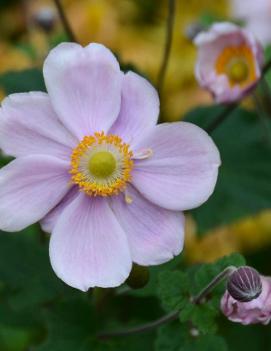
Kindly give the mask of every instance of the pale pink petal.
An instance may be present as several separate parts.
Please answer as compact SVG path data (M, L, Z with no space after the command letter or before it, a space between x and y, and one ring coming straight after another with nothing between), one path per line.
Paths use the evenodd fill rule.
M73 186L69 191L64 197L59 204L55 207L42 219L40 225L41 223L42 230L48 233L51 233L59 217L63 211L66 207L66 206L70 204L78 194L78 190L79 191L77 186Z
M123 283L128 276L131 269L132 262L129 248L126 236L110 207L106 199L99 197L90 198L84 194L80 193L66 208L62 213L53 230L50 243L50 257L52 266L57 276L69 285L84 291L91 287L114 287Z
M31 155L33 156L24 157L14 160L8 165L0 170L0 229L6 231L18 231L38 221L46 215L63 197L69 189L69 175L68 171L69 165L68 163L52 156L38 155Z
M84 48L78 44L68 43L62 43L52 50L45 61L44 66L44 77L47 89L53 105L60 119L63 123L77 138L81 139L86 135L101 131L107 132L117 117L120 109L121 95L121 87L123 75L120 70L118 62L112 53L102 45L93 43Z
M145 79L132 72L127 72L124 77L122 91L121 109L118 118L110 131L110 133L118 135L126 142L132 146L142 134L147 132L156 125L159 113L159 98L157 93L153 86Z
M136 190L131 185L127 190L132 202L128 204L125 200L124 196L120 196L112 197L111 206L118 220L126 234L129 242L133 261L141 265L156 265L168 261L181 252L183 248L184 236L184 217L182 212L169 211L153 204L147 200Z
M69 158L72 148L76 145L76 141L61 123L52 108L48 95L41 92L33 92L29 93L13 94L7 97L2 103L0 110L0 148L6 153L13 156L24 156L34 154L50 155L62 158Z
M146 149L151 148L153 152L152 156L144 160L135 160L134 169L132 175L132 182L143 195L149 200L159 206L172 210L187 210L199 206L206 201L213 192L216 183L220 161L219 151L212 140L205 131L195 125L185 122L178 122L174 123L157 125L150 134L139 143L138 148Z

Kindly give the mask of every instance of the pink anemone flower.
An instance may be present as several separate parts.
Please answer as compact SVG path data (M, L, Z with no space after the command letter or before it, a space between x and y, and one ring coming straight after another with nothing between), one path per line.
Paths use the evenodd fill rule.
M263 48L251 33L232 23L223 22L212 25L208 31L199 33L193 41L198 48L198 57L196 65L195 74L198 82L201 87L210 91L217 103L230 103L238 101L248 94L257 84L261 76L261 71L264 61L264 57Z
M236 18L245 21L245 27L257 37L263 45L267 45L271 43L271 0L230 0L230 6L232 15Z
M217 178L220 158L217 148L206 132L193 124L182 122L157 125L159 110L159 99L156 91L147 80L132 72L122 73L114 55L104 46L93 43L84 48L77 44L62 43L50 52L44 64L44 77L48 93L34 92L11 95L4 100L0 112L0 146L5 153L17 158L0 171L0 229L6 231L19 231L40 220L43 229L51 233L49 251L52 266L58 277L71 286L85 291L92 287L115 287L124 282L129 275L133 262L142 265L156 265L167 261L182 251L184 238L184 217L181 211L194 208L206 201L213 192Z

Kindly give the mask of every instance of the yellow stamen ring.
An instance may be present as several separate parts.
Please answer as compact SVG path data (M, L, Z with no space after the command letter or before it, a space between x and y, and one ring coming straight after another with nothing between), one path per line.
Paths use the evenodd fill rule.
M70 172L72 176L72 182L80 187L80 189L90 196L109 196L118 194L120 192L125 190L127 182L131 181L131 171L133 167L133 160L132 162L133 153L129 149L129 145L123 142L121 138L115 135L105 135L104 132L98 132L91 136L85 136L73 151L71 157L71 168Z
M255 59L252 51L250 47L245 44L242 45L225 47L220 54L217 59L215 65L216 70L217 74L224 74L228 77L230 85L233 86L237 85L244 86L248 85L256 80L256 74Z

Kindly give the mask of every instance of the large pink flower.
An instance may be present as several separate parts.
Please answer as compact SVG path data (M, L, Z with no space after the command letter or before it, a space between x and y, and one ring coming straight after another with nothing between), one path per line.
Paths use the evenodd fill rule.
M194 40L195 44L198 48L198 56L195 73L198 81L201 86L211 92L217 103L231 103L239 100L245 96L257 83L261 76L261 70L263 63L263 49L253 35L249 32L231 23L223 22L212 25L209 30L198 34Z
M202 129L192 124L183 122L156 125L159 112L159 100L155 89L143 78L132 72L122 73L114 55L102 45L91 44L84 48L77 44L63 43L51 51L44 64L44 76L48 94L37 92L11 95L4 100L0 112L0 145L3 151L18 158L0 171L0 229L7 231L18 231L40 220L45 231L52 232L50 243L50 257L53 268L58 276L68 284L84 291L93 286L111 287L120 285L128 276L133 262L143 265L153 265L163 263L181 252L183 245L184 218L181 211L197 207L207 200L214 190L220 163L219 152L210 137Z

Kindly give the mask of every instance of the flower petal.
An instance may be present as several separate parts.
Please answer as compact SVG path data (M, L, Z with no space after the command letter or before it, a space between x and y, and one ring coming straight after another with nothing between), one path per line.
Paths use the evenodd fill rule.
M125 74L123 82L122 93L121 108L120 113L110 132L119 136L132 146L142 135L142 133L146 133L157 124L159 112L159 98L157 93L153 86L145 79L132 72L129 72Z
M69 188L68 182L70 177L68 171L69 163L50 156L35 155L27 157L16 159L8 165L0 170L0 229L6 231L18 231L38 221L46 215L63 197Z
M153 152L152 156L144 160L135 160L132 182L143 195L149 200L158 205L171 210L187 210L199 206L209 198L213 191L216 183L220 161L219 151L212 140L205 131L195 125L185 122L178 122L174 123L157 125L152 132L146 138L142 139L138 147L142 149L150 148Z
M76 145L76 141L60 122L51 106L49 98L47 94L40 92L32 92L26 93L13 94L7 97L2 103L0 110L0 146L3 151L8 154L16 157L34 154L45 154L67 159L71 153L72 147Z
M64 210L75 198L78 194L78 188L77 186L73 186L59 203L42 219L40 223L43 231L50 233L52 232L55 225L59 217Z
M93 43L84 48L77 44L69 43L62 43L52 50L45 61L44 66L44 77L47 89L53 105L61 120L66 127L76 136L81 140L85 135L100 131L107 132L117 117L120 109L121 93L121 87L123 75L120 70L118 62L112 53L102 45Z
M127 204L123 196L112 197L111 206L119 222L126 233L130 246L133 261L141 265L155 265L163 263L171 259L182 251L184 238L184 215L180 212L170 211L157 206L145 199L137 190L130 186L127 191L133 202Z
M116 218L105 199L100 197L92 198L80 193L66 208L62 213L53 230L50 243L50 256L52 266L58 277L71 286L87 292L89 287L114 287L120 285L128 276L132 265L130 253L126 236Z

